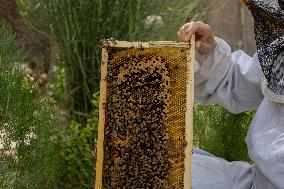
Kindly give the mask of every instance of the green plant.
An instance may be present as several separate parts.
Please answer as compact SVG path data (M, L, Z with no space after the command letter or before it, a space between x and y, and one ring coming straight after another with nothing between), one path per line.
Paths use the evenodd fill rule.
M65 100L64 91L66 83L65 76L65 70L62 64L58 64L58 65L53 66L52 70L53 76L53 81L49 83L48 87L48 91L49 95L53 97L57 103L64 107L68 106L63 104L68 102Z
M61 158L58 144L53 141L53 137L56 136L56 130L58 126L58 117L56 107L50 98L39 98L37 93L24 76L21 71L20 63L23 57L20 51L15 45L15 35L7 27L0 25L0 106L0 147L0 188L17 188L21 189L46 188L57 188L61 174Z
M194 145L197 147L212 153L229 161L235 161L240 160L249 162L251 161L248 155L247 147L245 141L246 134L249 126L254 114L253 112L248 112L235 115L228 112L223 108L217 105L203 106L196 102L194 112Z
M94 185L95 177L95 162L96 151L95 153L96 146L95 139L97 135L98 114L99 94L95 92L92 102L95 108L91 116L87 121L87 123L84 127L80 124L74 121L71 122L70 127L62 130L60 136L60 142L62 150L62 154L64 158L65 175L62 179L63 185L64 183L64 188L90 188Z

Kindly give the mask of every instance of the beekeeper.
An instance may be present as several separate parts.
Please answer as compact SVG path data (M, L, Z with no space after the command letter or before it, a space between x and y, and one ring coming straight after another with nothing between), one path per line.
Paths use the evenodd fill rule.
M251 124L246 140L250 157L254 161L253 165L243 162L229 162L206 152L201 150L194 149L193 160L193 189L284 189L284 12L281 8L282 4L275 0L241 0L251 11L255 21L255 30L257 47L257 51L255 55L251 57L241 50L233 52L227 43L223 40L214 36L210 26L202 22L193 22L183 25L178 32L178 37L180 41L187 42L194 33L196 36L196 59L200 68L195 74L195 96L198 101L204 104L218 104L224 107L232 113L238 113L253 110L258 110Z

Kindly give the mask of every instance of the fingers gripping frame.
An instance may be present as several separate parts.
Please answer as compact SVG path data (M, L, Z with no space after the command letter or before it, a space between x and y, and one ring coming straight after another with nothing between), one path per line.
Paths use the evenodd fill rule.
M97 147L96 178L95 189L108 188L130 188L191 189L192 181L192 168L191 164L193 132L192 128L194 96L193 89L195 50L195 40L193 36L190 43L162 42L130 42L107 40L103 42L101 70L100 92L99 123Z

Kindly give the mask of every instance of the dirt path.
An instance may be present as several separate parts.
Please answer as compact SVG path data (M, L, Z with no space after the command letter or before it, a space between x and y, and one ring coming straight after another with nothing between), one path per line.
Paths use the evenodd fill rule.
M24 24L19 13L19 10L16 3L16 0L0 0L0 22L8 24L16 34L17 35L17 39L19 44L24 43L25 45L23 46L29 46L29 42L32 41L32 35L31 33Z
M50 52L50 44L49 39L45 36L35 36L33 32L26 26L20 14L19 9L17 5L16 0L0 0L0 23L4 23L9 25L16 34L17 39L17 43L24 51L26 55L28 63L33 62L39 67L46 67L42 64L49 64ZM31 22L36 21L38 22L38 17L34 16L36 18L32 18ZM50 66L47 65L47 70Z

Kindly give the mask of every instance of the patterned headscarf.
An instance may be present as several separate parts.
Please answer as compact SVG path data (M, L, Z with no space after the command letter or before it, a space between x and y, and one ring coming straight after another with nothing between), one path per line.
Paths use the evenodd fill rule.
M284 12L279 5L278 0L241 0L241 2L247 6L250 10L254 19L255 25L255 35L257 48L257 52L263 74L262 81L262 90L264 95L272 101L280 103L284 103Z

